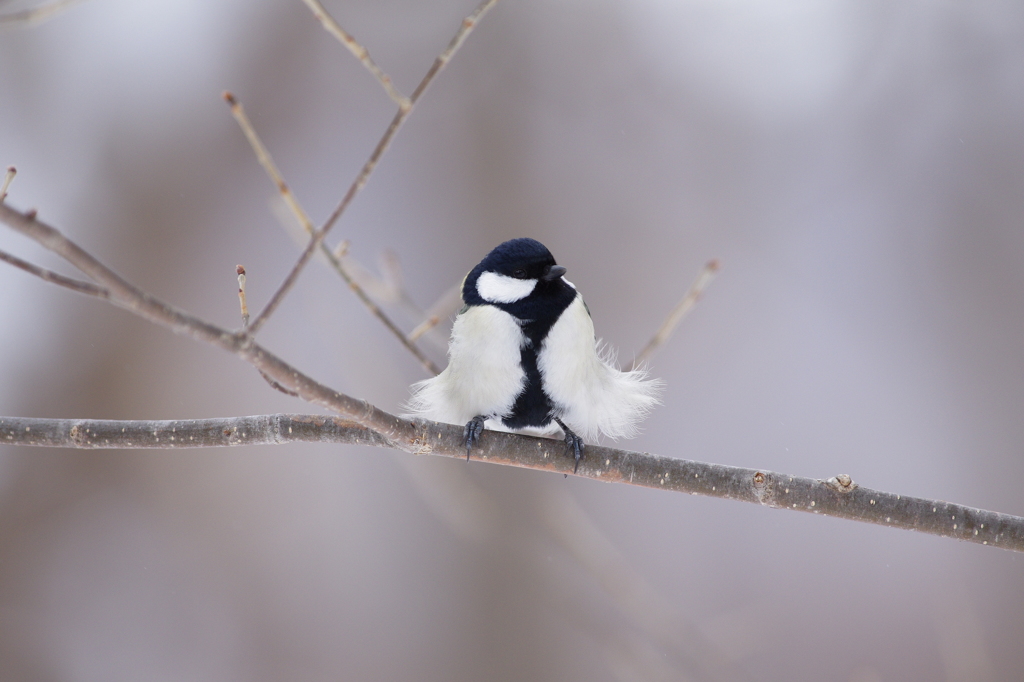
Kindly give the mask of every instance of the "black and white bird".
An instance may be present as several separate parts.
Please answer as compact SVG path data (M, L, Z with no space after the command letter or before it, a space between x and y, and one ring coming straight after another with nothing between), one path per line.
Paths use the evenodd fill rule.
M455 319L449 344L449 365L438 376L413 384L409 410L417 417L465 426L467 459L482 429L524 431L553 436L560 426L569 452L573 455L577 471L585 440L592 442L601 435L615 439L635 436L638 424L657 403L661 382L649 379L645 370L621 371L612 365L613 358L597 341L589 310L574 285L563 277L567 268L558 265L546 246L530 238L518 238L500 244L469 272L462 285L463 308Z

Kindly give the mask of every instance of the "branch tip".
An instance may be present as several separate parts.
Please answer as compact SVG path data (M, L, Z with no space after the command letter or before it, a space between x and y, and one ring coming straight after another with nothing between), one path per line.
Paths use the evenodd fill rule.
M238 292L243 329L248 329L250 317L247 305L245 288L246 280L245 268L240 264L236 266L236 270L238 285Z
M6 171L4 179L0 187L0 202L4 201L7 195L7 191L17 172L16 168L13 166L9 166Z

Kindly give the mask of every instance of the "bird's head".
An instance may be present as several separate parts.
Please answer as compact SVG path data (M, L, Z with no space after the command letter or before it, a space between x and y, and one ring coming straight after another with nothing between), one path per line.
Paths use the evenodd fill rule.
M538 305L548 298L563 298L571 287L562 277L567 268L557 265L549 250L538 241L528 238L520 238L507 241L494 248L468 275L463 286L463 299L469 305L493 305L518 308L517 304L531 301Z

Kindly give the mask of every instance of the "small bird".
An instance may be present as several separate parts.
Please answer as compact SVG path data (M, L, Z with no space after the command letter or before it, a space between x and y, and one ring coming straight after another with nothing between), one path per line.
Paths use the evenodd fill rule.
M463 425L467 459L484 426L496 430L525 431L552 436L560 428L577 472L586 438L590 442L602 435L615 439L635 436L638 422L657 404L662 383L648 379L646 370L621 371L612 365L613 357L597 341L590 312L574 285L563 277L567 268L557 264L549 250L535 239L519 238L501 243L468 273L461 288L464 306L454 321L449 346L447 368L435 377L414 384L408 407L415 417Z

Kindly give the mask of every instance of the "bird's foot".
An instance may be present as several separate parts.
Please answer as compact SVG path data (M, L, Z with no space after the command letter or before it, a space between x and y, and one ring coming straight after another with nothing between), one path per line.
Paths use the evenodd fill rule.
M482 415L478 415L466 424L464 431L465 444L467 455L467 461L469 461L472 447L476 442L484 429L484 424L487 418Z
M577 435L563 422L559 418L554 418L565 434L564 439L568 453L573 455L574 459L574 467L573 474L577 473L579 464L585 444L582 439Z

